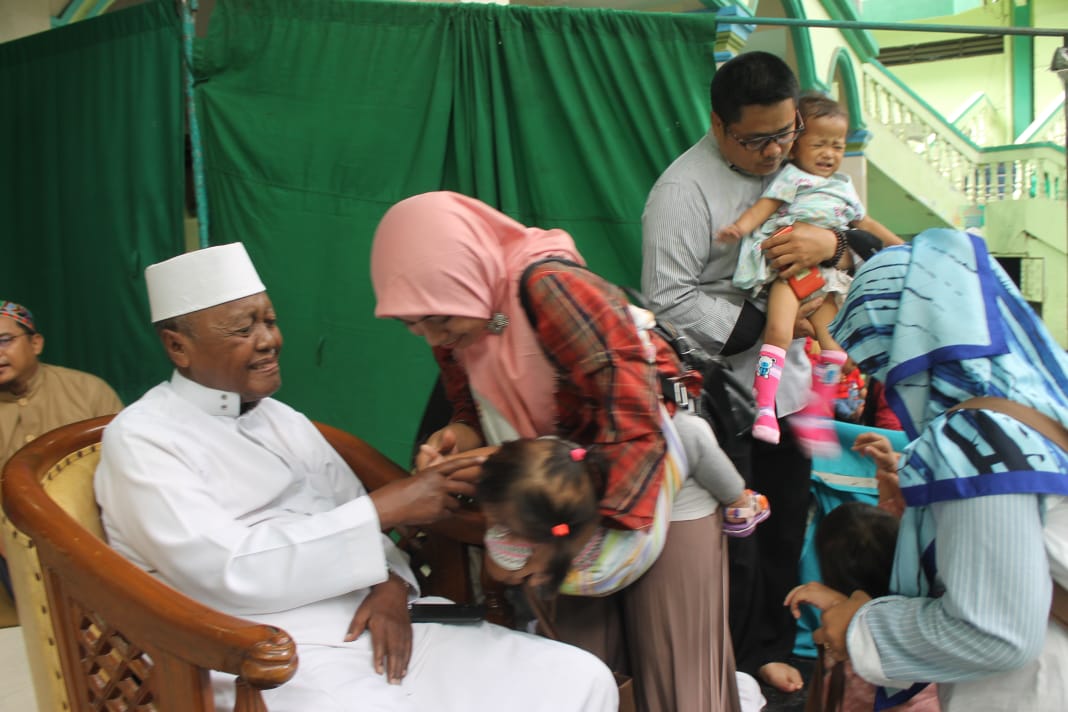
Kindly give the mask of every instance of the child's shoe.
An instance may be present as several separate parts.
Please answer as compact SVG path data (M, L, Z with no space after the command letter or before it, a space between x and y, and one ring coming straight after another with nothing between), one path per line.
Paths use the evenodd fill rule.
M789 421L799 448L806 456L832 459L840 455L841 449L830 408L826 402L814 397L805 408L798 413L789 417Z
M775 413L774 407L768 408L760 407L752 429L752 435L756 439L773 444L778 444L780 441L780 429Z
M740 499L749 503L742 506L733 506L725 508L723 530L728 537L740 538L749 536L756 529L757 525L767 519L770 515L770 505L765 495L747 488Z

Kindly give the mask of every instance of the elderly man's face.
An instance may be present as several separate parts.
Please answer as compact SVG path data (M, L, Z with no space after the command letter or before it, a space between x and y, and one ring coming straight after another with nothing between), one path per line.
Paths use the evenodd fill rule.
M717 114L712 114L712 127L722 154L726 160L746 173L757 176L769 175L777 171L788 156L795 136L789 133L797 127L796 104L791 98L775 104L769 105L745 105L737 122L726 126ZM770 136L786 141L785 145L776 140L767 140Z
M182 374L205 387L239 393L242 403L252 403L276 393L281 384L278 356L283 340L276 322L276 314L265 292L192 313L184 318L191 333L165 330L163 337L168 353Z
M43 349L44 339L40 334L28 334L20 324L10 317L0 317L0 390L20 395L27 389L29 380L36 372L39 364L38 357Z

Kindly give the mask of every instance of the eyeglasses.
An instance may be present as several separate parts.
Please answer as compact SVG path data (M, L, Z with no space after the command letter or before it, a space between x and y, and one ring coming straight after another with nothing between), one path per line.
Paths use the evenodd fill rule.
M24 336L31 336L27 332L14 335L7 334L3 335L0 335L0 351L3 351L10 347L17 338Z
M795 110L795 128L775 134L744 139L737 136L725 127L726 134L744 149L751 152L762 152L773 142L781 146L789 146L804 131L805 127L803 120L799 113Z

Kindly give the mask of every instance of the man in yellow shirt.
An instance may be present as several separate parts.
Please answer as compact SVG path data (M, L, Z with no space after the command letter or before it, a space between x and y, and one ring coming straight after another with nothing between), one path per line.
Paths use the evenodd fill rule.
M24 307L11 301L0 300L0 469L21 446L62 425L97 416L116 413L124 406L116 394L102 379L88 373L40 362L39 358L44 346L44 338L37 330L32 313ZM0 560L0 582L10 591L6 568ZM7 605L4 591L0 588L0 620ZM0 554L4 553L0 539Z
M21 447L46 432L66 424L93 417L118 412L122 407L121 401L108 384L94 375L62 367L41 363L39 358L44 346L44 338L37 330L30 310L10 301L0 301L0 464L4 463Z

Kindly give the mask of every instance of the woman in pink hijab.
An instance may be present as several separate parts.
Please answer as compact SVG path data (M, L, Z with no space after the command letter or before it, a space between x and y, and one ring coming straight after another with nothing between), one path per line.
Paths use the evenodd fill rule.
M525 437L558 436L597 450L608 464L604 482L596 483L603 526L639 530L650 526L669 458L661 413L674 414L674 404L661 402L661 379L684 376L670 345L651 332L638 329L623 292L585 268L570 236L562 231L526 227L476 199L450 192L433 192L402 200L385 214L375 233L371 262L377 317L398 319L432 347L453 412L449 424L429 437L418 457L428 459ZM617 593L599 598L560 597L556 623L563 638L597 654L617 670L627 669L635 677L638 709L647 712L694 712L712 709L737 712L739 703L726 620L726 559L721 516L714 498L689 478L676 497L662 553L643 576ZM487 558L490 575L514 582L528 572L501 570Z

